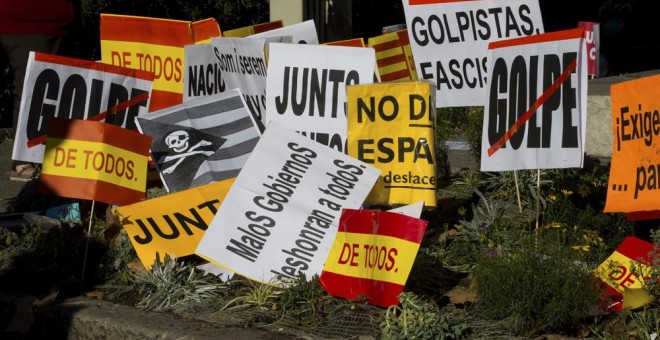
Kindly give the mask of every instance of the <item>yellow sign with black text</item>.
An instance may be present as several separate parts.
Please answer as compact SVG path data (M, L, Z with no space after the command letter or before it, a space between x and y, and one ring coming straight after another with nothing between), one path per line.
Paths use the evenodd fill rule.
M235 178L225 180L216 182L134 204L113 209L113 213L127 233L141 261L146 268L151 268L158 252L161 259L166 255L181 257L194 254L196 248L233 183Z
M436 180L435 137L435 87L430 82L390 82L373 84L347 86L347 108L348 130L347 149L349 155L362 161L373 165L381 170L381 175L366 200L366 203L394 205L403 205L423 201L426 208L436 207L436 194L437 184Z

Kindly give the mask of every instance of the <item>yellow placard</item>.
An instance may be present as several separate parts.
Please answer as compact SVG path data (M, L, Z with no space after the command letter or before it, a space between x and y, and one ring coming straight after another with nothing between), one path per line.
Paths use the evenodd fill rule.
M103 143L86 141L53 138L50 142L53 147L45 149L43 167L44 174L84 179L99 180L139 191L144 191L144 178L138 181L138 175L147 174L147 157L133 152Z
M391 82L374 84L347 86L348 154L362 161L373 165L381 170L381 175L366 200L370 203L395 205L408 204L424 201L424 206L428 208L436 207L436 192L437 186L435 174L436 167L435 150L435 111L433 95L435 90L430 82Z
M159 252L161 260L165 255L180 257L194 254L197 246L207 229L235 179L231 178L186 190L138 203L113 209L113 213L126 231L141 261L146 268L151 268Z
M238 28L230 30L227 30L222 33L223 37L238 37L238 38L242 37L246 37L255 33L252 26L245 26L247 27Z
M343 232L338 232L323 269L325 271L353 277L383 281L401 285L405 284L419 248L419 244L395 237L370 234Z

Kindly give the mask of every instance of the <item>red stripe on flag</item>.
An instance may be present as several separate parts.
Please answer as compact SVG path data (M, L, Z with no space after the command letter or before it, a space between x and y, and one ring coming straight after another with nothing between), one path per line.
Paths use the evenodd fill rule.
M402 53L400 54L384 58L378 59L378 63L380 67L388 66L394 64L402 62L406 63L406 58L405 54Z
M411 75L408 69L407 68L402 70L381 75L381 81L385 82L388 81L392 81L404 79L409 80L411 80Z
M93 121L99 121L104 119L108 116L123 110L131 106L147 100L149 97L149 93L145 92L127 101L118 104L112 107L106 111L94 116L88 118L88 120ZM31 148L35 146L43 144L46 140L48 134L43 134L39 136L34 138L27 141L27 147Z
M151 136L144 135L136 131L129 130L115 125L89 120L73 120L61 118L52 118L49 122L49 138L53 138L92 142L99 142L147 157L152 140Z
M36 52L35 55L35 61L43 62L92 70L109 73L146 80L153 81L154 77L154 73L143 70L127 68L109 64L102 63L94 61L86 60Z
M192 36L190 29L190 22L177 20L155 18L121 15L102 14L100 26L100 40L107 40L143 43L177 47L183 47L184 45L193 43Z
M379 52L387 50L394 48L400 48L401 46L400 42L397 40L390 40L392 41L387 41L385 42L372 45L372 46L376 52Z
M411 220L414 218L402 214L384 211L368 210L344 209L341 214L339 232L346 232L395 237L415 243L420 243L428 223L426 220L416 219L414 225ZM408 225L402 229L401 225Z
M366 297L369 304L385 307L399 304L398 296L403 290L404 286L392 283L382 281L352 277L331 272L323 271L319 278L319 284L332 295L341 297L352 300L358 300Z
M256 24L252 26L254 33L255 34L264 32L272 30L283 27L283 23L280 19L276 21L268 22L264 23Z
M440 4L445 3L462 2L466 2L473 1L475 0L409 0L409 4L412 6L417 5Z
M176 93L167 91L157 90L151 90L151 99L150 101L149 112L153 112L176 105L181 104L183 100L183 96L182 93Z
M193 34L193 40L196 42L201 41L215 37L220 37L221 35L220 28L217 22L214 18L209 18L199 21L193 22L191 26Z
M625 256L635 261L639 261L646 265L652 265L652 257L650 253L653 251L653 244L632 236L627 236L624 240L617 248L616 251Z
M574 60L567 68L553 83L550 87L543 92L543 93L525 113L519 117L510 129L497 141L487 150L488 156L491 156L503 146L536 112L540 106L554 94L554 93L576 68L578 63Z
M136 203L144 199L145 195L144 191L139 191L98 180L52 175L42 173L39 178L39 192L58 196L82 199L95 200L107 203L121 206ZM146 174L135 174L138 176L146 176Z
M406 45L410 44L409 37L407 31L407 29L405 29L396 32L400 41L402 45Z

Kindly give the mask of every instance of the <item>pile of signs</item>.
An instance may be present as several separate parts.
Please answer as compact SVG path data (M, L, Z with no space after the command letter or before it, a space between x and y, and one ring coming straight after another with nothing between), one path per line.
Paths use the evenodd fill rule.
M368 297L370 303L381 306L397 304L428 223L420 218L422 209L436 208L436 107L485 106L481 171L581 167L584 154L587 59L584 29L544 33L538 1L403 1L407 28L370 39L367 45L360 39L320 44L313 21L287 26L274 24L255 26L224 36L213 18L195 22L103 14L100 21L102 61L94 62L31 52L12 158L43 164L39 190L49 194L108 203L128 235L145 267L150 268L157 255L197 256L228 277L235 273L266 284L277 278L320 275L320 284L331 294L348 298ZM636 197L653 191L651 167L637 170ZM144 201L145 188L156 180L170 194ZM623 123L619 141L628 141L631 136ZM395 210L368 209L386 206Z

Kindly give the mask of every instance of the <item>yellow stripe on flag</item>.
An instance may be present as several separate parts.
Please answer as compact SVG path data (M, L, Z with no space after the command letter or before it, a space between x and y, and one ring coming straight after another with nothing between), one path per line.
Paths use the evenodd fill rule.
M46 149L44 154L43 167L44 174L76 178L98 180L139 191L144 191L144 183L147 172L147 157L142 155L106 144L97 142L49 138L49 144L54 146Z
M338 232L329 254L323 270L334 273L353 277L369 279L404 285L411 269L420 244L393 237L370 234L343 232Z
M401 48L400 47L396 47L396 48L389 49L382 51L376 53L376 58L380 60L381 59L404 54Z
M403 70L407 70L407 66L406 63L401 62L403 63L400 63L389 65L385 67L379 68L381 76L382 75L388 74Z
M170 46L149 44L138 42L101 40L101 58L104 63L135 69L143 70L154 73L153 89L181 94L183 93L183 69L184 47L174 47Z
M648 276L650 272L650 267L646 265L636 262L615 250L611 256L598 267L597 272L603 282L620 292L624 292L624 288L643 288L643 283L640 281L643 276L638 273L634 273L634 270L641 270L644 276ZM632 263L634 263L634 268L630 268Z

